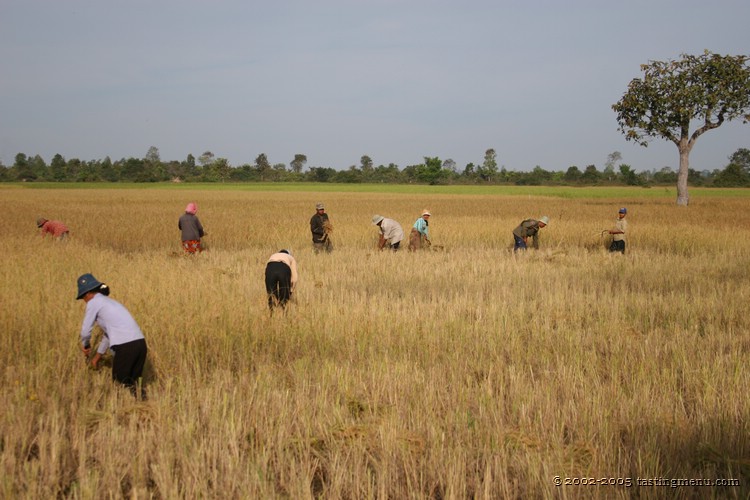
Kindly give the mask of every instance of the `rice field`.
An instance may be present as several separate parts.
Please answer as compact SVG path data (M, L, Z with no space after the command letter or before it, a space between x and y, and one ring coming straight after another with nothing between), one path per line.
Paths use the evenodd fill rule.
M4 231L0 243L0 381L0 498L663 498L747 498L750 493L750 357L750 192L735 190L729 196L693 190L690 207L676 207L673 194L622 189L602 197L595 188L568 196L554 190L491 192L461 187L460 192L414 187L400 192L248 189L154 186L144 189L32 189L0 185L0 211ZM96 372L87 368L77 344L85 304L75 300L77 276L89 272L106 282L139 323L148 341L147 402L112 384L108 365ZM398 220L407 232L424 207L431 209L430 232L436 251L378 253L374 213ZM263 278L267 257L282 248L290 249L298 262L300 279L293 303L284 314L268 315ZM182 255L177 220L189 201L196 201L208 251L193 258ZM522 219L545 215L552 220L541 232L541 250L513 255L511 231ZM313 254L308 223L317 201L324 201L334 227L332 254ZM629 235L626 255L609 255L600 230L612 227L619 206L628 206ZM68 242L39 238L34 220L40 216L64 221L72 230Z

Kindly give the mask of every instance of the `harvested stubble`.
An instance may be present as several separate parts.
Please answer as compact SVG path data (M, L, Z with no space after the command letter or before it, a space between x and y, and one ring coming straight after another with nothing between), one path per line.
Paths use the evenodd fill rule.
M335 229L334 254L312 254L308 221L321 194L156 190L35 191L3 189L0 205L6 233L0 243L2 382L0 425L0 498L121 496L266 498L275 497L485 498L662 496L663 490L608 487L556 490L552 477L626 477L743 478L742 486L714 491L720 495L748 495L748 378L749 220L744 199L707 200L683 210L666 199L598 201L461 195L401 196L329 193L324 197ZM110 383L109 374L86 371L75 343L84 307L73 300L75 277L88 271L111 284L112 296L129 307L148 337L152 365L148 373L149 402L137 403ZM372 213L384 213L408 228L424 205L434 207L430 237L450 252L377 252L370 247L377 230L369 223ZM301 279L296 302L285 315L267 315L262 277L267 256L281 248L291 248L299 263ZM196 200L211 243L211 250L193 258L172 258L179 247L176 220L188 200ZM617 207L630 201L630 234L625 257L586 247L586 237L613 220ZM507 248L514 225L530 215L565 212L542 231L542 250L514 256ZM40 213L67 221L72 230L71 240L63 244L37 238L33 221ZM710 490L681 488L676 496L703 495Z

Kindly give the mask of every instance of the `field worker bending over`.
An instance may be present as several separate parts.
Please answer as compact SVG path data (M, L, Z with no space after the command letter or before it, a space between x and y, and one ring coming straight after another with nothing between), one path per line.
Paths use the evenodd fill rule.
M312 217L310 221L310 226L312 235L313 249L316 254L322 251L329 253L334 249L330 238L330 234L333 229L328 215L325 211L325 207L323 203L316 203L316 212Z
M41 229L40 233L43 239L47 233L51 234L53 238L57 238L61 241L65 240L69 234L69 229L63 222L55 220L48 220L42 217L41 217L36 220L37 227Z
M538 236L539 230L547 226L549 222L549 217L543 215L539 220L531 219L527 219L521 222L513 231L514 241L514 252L520 249L525 251L527 248L527 238L531 236L533 239L533 249L539 249Z
M288 250L281 249L279 252L272 254L267 263L265 274L265 283L268 296L268 305L271 312L278 304L283 310L290 299L295 289L298 278L296 261Z
M429 247L431 244L428 233L429 231L429 219L431 215L428 209L424 209L420 217L415 222L410 232L409 245L409 250L412 251L420 250L424 247Z
M78 291L77 300L83 299L86 304L85 313L80 334L82 343L81 348L87 359L91 349L91 333L95 323L103 330L104 335L91 362L92 368L97 368L101 358L110 348L114 353L111 378L127 387L136 395L136 387L142 375L147 355L147 346L143 333L127 309L120 303L108 297L110 290L107 285L99 281L91 274L84 274L77 279ZM141 396L145 394L142 389Z
M203 251L201 244L201 238L206 235L200 221L196 215L197 211L197 204L191 201L185 208L185 213L179 218L178 227L181 231L182 244L185 251L189 254L194 254Z
M379 227L380 231L380 235L378 245L378 249L381 250L388 244L389 248L396 252L399 249L400 243L404 238L404 233L402 227L394 220L378 215L374 215L372 219L373 224Z
M627 209L623 207L618 210L618 219L616 220L614 228L608 231L609 234L613 235L613 239L609 249L610 252L619 252L623 254L625 253L625 237L627 229L627 222L625 218L627 214Z

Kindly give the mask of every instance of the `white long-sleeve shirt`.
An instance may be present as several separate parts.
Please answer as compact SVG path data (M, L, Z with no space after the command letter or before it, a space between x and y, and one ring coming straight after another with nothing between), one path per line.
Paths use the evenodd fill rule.
M104 336L97 350L98 354L104 354L110 346L114 346L145 338L142 331L129 312L122 304L101 294L97 293L86 304L85 314L81 330L81 339L84 344L91 339L91 333L95 323L103 329Z
M380 228L384 238L391 246L403 240L404 238L404 233L402 228L399 223L392 219L384 218L380 224Z

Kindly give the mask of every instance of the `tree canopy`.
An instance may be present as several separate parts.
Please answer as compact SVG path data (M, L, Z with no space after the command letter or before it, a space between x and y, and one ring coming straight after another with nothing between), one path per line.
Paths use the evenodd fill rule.
M207 152L200 156L200 166L196 164L196 157L189 153L184 161L160 159L157 148L152 147L143 158L124 158L112 161L108 156L101 160L67 159L56 153L48 166L40 155L16 154L13 166L7 167L0 163L0 182L268 182L380 183L550 185L590 186L595 185L634 185L643 186L675 184L678 174L669 166L637 172L629 165L622 163L622 155L616 151L608 156L603 171L593 164L582 167L572 165L561 170L550 170L538 165L530 172L508 170L504 167L497 171L497 153L492 149L485 151L485 162L479 166L469 163L461 170L452 159L442 160L438 157L425 156L422 163L407 166L402 169L394 163L375 166L367 156L362 166L352 165L349 169L340 170L318 165L302 171L306 155L297 153L289 165L277 162L272 165L266 154L260 153L253 163L234 166L226 159ZM712 170L696 171L690 168L688 181L691 186L710 186L729 187L750 186L750 149L740 148L728 157L729 163L722 169L716 164Z
M625 94L612 108L617 114L619 129L628 140L646 147L650 138L662 138L677 144L680 160L677 183L677 204L687 205L689 200L687 185L689 170L689 155L697 139L705 132L719 127L726 121L742 119L745 124L750 120L750 68L747 55L724 56L706 51L700 55L682 54L679 60L653 61L641 66L644 76L631 81Z

